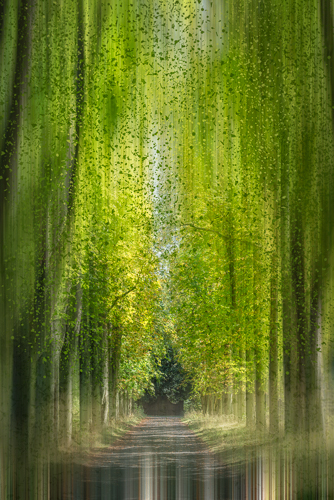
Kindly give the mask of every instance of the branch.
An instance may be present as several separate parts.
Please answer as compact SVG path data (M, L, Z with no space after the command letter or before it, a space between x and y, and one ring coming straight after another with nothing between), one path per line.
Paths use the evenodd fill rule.
M109 309L109 311L115 306L118 301L119 300L123 298L130 293L136 289L137 285L136 285L130 289L126 292L116 298Z
M196 230L209 232L217 234L222 238L226 240L229 240L229 238L225 236L220 232L216 230L202 227L196 226L194 224L190 223L185 223L187 224L180 224L183 226L187 226L191 227ZM252 241L245 240L238 238L233 238L233 240L241 242L241 243L245 243L253 245L261 248L261 245L258 244Z
M195 226L196 225L189 223L185 223L187 224L182 224L182 226L189 226L193 228L194 229L202 231L212 232L217 234L221 237L226 239L227 238L223 236L223 234L216 230Z

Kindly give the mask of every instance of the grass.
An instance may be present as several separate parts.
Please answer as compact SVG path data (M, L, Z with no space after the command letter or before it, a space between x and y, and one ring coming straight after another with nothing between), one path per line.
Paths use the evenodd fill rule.
M257 446L267 445L278 440L276 437L272 437L266 433L260 433L246 427L245 422L236 420L233 416L215 416L203 415L202 413L193 411L185 414L183 421L206 445L212 452L216 453L225 452L232 455L237 459L241 458L247 450L250 450Z
M132 414L128 416L120 417L117 419L110 419L108 426L102 429L97 430L95 429L80 430L79 426L75 425L70 446L58 449L62 456L62 460L68 460L72 461L80 457L86 457L94 450L102 449L110 447L116 441L129 431L132 427L138 424L145 416L141 408L135 408Z

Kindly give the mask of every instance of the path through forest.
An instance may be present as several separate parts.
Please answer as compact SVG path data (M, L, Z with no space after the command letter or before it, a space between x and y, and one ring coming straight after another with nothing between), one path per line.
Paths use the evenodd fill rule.
M270 500L286 498L292 499L307 495L311 498L331 498L332 489L330 468L333 461L329 460L327 464L321 459L322 454L317 452L313 455L297 454L291 449L265 445L248 448L237 445L216 455L212 453L198 437L178 417L147 417L111 446L93 450L83 458L77 458L69 464L64 463L51 466L50 475L50 499L93 500Z
M89 456L89 461L77 465L72 464L65 474L62 466L62 483L63 498L70 499L111 500L144 500L199 499L212 500L218 498L242 498L234 495L241 486L240 478L236 474L233 479L228 469L222 472L214 456L193 432L176 417L148 417L110 447L96 451ZM217 489L217 479L219 475L221 486Z

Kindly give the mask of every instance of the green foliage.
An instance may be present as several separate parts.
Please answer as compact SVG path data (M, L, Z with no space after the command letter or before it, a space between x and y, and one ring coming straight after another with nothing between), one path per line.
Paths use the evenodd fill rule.
M12 386L12 360L20 351L26 369L35 375L25 405L41 400L57 401L57 366L72 377L70 365L79 365L83 394L86 374L95 395L108 384L111 400L116 402L116 392L138 398L147 390L163 393L174 401L185 398L188 389L180 389L186 373L195 395L255 392L255 378L264 392L267 380L284 373L286 406L290 390L307 385L299 402L306 416L309 403L306 394L317 387L321 308L330 316L332 254L333 158L331 75L327 76L329 60L324 65L320 14L317 3L269 0L256 9L250 0L198 3L164 1L144 2L66 1L7 2L1 41L0 122L1 144L0 179L1 215L0 219L1 329L3 340L3 413L9 415L11 392L20 394L20 379ZM329 324L323 334L327 341L332 339ZM332 355L329 347L324 354L328 363Z
M166 396L172 403L176 403L182 400L184 401L188 397L191 387L190 383L186 378L184 370L180 363L175 358L173 347L167 347L165 357L162 358L157 375L153 381L154 385L154 396Z

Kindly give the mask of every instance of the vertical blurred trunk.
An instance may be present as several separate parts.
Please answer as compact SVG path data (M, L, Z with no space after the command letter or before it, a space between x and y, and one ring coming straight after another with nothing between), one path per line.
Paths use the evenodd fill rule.
M313 290L313 299L311 305L310 332L309 343L309 351L306 363L306 399L307 417L306 427L309 432L322 432L324 427L324 412L321 394L321 351L322 343L321 333L322 319L321 315L322 311L322 304L319 290Z
M289 148L287 131L287 127L283 127L281 134L281 223L280 239L281 241L280 247L281 253L281 283L282 305L283 339L283 359L284 381L284 423L285 433L289 433L293 430L294 424L294 417L292 409L293 393L293 389L292 384L293 380L292 373L296 367L294 357L295 349L292 331L295 321L293 315L292 304L293 300L292 296L291 273L290 244L290 205L289 152ZM282 120L285 112L282 105L281 114Z
M256 342L256 346L254 349L255 373L255 397L256 429L263 432L266 428L265 413L265 403L264 380L264 368L263 349L261 345L262 337L262 332L260 331L257 323L259 315L258 295L257 291L259 284L257 280L258 276L257 269L257 264L259 261L258 249L256 245L253 246L253 266L254 272L253 283L253 302L254 320L255 338L259 338Z
M219 395L221 396L218 396L218 415L221 417L223 414L223 395Z
M3 478L0 483L0 497L5 499L5 490L7 486L7 470L9 470L11 457L10 448L11 403L11 396L13 393L13 386L12 388L14 374L12 368L14 359L13 350L13 343L10 337L9 304L6 288L6 280L3 238L4 234L2 222L0 219L0 286L3 291L0 297L0 391L0 477ZM3 199L0 199L0 203L2 203Z
M333 8L333 2L330 0L320 0L320 5L321 21L323 37L324 63L327 70L327 76L332 108L331 110L332 118L332 129L334 133L334 31ZM323 258L326 256L329 261L330 258L333 240L332 235L334 227L332 215L334 211L333 182L333 176L331 176L331 182L329 188L329 203L324 205L324 219L327 223L323 225L322 233L323 245ZM321 298L319 295L318 317L315 323L312 317L315 313L315 304L312 305L311 318L311 340L313 336L317 339L318 346L321 347ZM322 354L317 355L316 349L312 357L315 363L314 357L318 358L317 368L318 376L318 380L315 384L316 390L320 395L315 394L315 400L319 402L319 409L321 405L319 398L321 399L321 371L320 365ZM330 358L333 358L333 345L329 349L331 353ZM332 394L332 389L331 384L328 393ZM313 421L317 424L317 417ZM332 367L329 367L330 371L332 371Z
M241 389L240 389L237 395L238 397L238 418L241 422L244 418L245 414L245 392Z
M76 289L76 301L74 315L74 329L68 326L61 356L60 383L60 418L61 440L62 445L66 447L70 446L72 438L72 424L73 402L73 388L74 368L77 355L81 325L82 311L82 289L79 282Z
M52 386L51 390L52 392L51 409L52 419L51 428L53 427L52 441L55 446L58 446L59 440L59 384L60 354L58 346L55 349L54 357L51 370L52 374L52 380L51 382ZM56 325L57 333L64 328L63 325Z
M108 358L109 354L108 349L108 324L105 324L103 334L102 357L102 380L101 399L102 413L101 418L103 427L107 425L109 420L109 367Z
M255 398L254 375L254 357L248 348L246 354L247 375L246 388L246 423L247 427L252 428L255 426Z
M124 393L123 391L122 404L123 402L122 406L123 416L126 417L127 415L127 392L125 391Z
M102 397L102 357L103 331L101 336L101 326L95 323L91 325L91 331L94 331L94 339L92 334L90 341L91 363L91 378L92 412L92 430L98 433L101 431L102 419L101 417L102 413L101 395Z
M233 407L232 411L235 418L235 419L240 420L241 418L241 399L242 395L238 386L234 386L232 400L232 405Z
M256 429L259 431L266 431L265 406L265 393L263 383L264 382L263 377L263 360L261 354L256 349L255 352L256 373L255 388L255 392L256 414Z
M323 47L324 49L324 63L327 68L327 72L329 83L331 99L332 109L332 122L334 127L334 108L333 110L334 102L334 32L333 13L332 4L331 0L320 0L320 6L321 20L324 43Z
M91 371L90 346L90 340L89 336L90 332L90 324L88 310L85 315L86 316L85 321L84 328L81 329L80 342L80 425L82 432L90 429L92 417L92 402Z
M214 414L214 395L209 395L208 398L208 412L210 416L213 416Z
M245 392L245 381L240 381L239 384L237 395L237 416L240 422L244 419L246 412L245 403L246 405ZM244 349L239 349L239 358L245 368L246 357L246 354Z
M55 449L58 447L59 441L60 422L59 418L60 404L59 396L60 392L60 363L61 353L66 332L66 322L61 318L57 317L51 320L51 338L52 340L50 358L50 394L51 398L50 403L50 411L51 415L50 428L52 429L51 440ZM55 308L59 309L63 304L57 304L56 302ZM64 312L66 309L65 305Z
M255 426L255 392L247 391L246 394L246 423L247 427L252 428Z
M296 379L292 381L294 391L293 396L290 400L291 409L293 416L293 431L304 431L306 420L306 379L305 364L307 353L307 327L306 308L305 285L305 268L303 246L303 233L301 217L301 209L295 200L295 211L293 215L293 223L291 227L291 269L292 287L294 315L296 319L296 326L294 334L296 341L296 348L295 355L297 359L296 368L291 374Z
M121 418L125 416L126 416L125 405L126 407L126 396L124 392L119 392L119 414Z
M284 350L283 357L284 381L284 425L285 433L290 433L293 429L293 422L292 401L293 397L292 378L292 372L294 369L295 365L293 361L294 346L291 337L291 303L289 303L287 294L283 294L283 346ZM289 288L286 285L285 288Z
M216 394L215 397L215 413L218 417L221 413L221 398L220 396Z
M117 325L111 325L110 353L109 364L109 386L110 396L109 409L111 416L117 418L119 409L118 404L117 388L119 368L120 362L121 349L122 335L121 327Z
M53 360L54 356L52 338L49 304L49 292L46 286L47 253L43 247L41 252L42 256L38 255L39 259L38 266L36 272L36 279L34 303L34 311L31 326L31 330L35 332L39 332L36 360L36 369L35 406L35 418L34 441L37 449L43 450L47 450L52 439L51 429L54 427L54 379L55 373L53 367ZM42 238L44 245L47 239L46 234Z
M204 396L201 396L202 411L203 415L205 415L207 414L208 406L208 402L207 395L203 395Z
M223 415L231 415L232 411L232 397L231 392L224 392L222 395L222 411ZM228 388L226 388L226 391L228 391Z
M11 230L17 231L15 224L17 164L17 150L20 139L20 127L27 88L27 78L29 71L32 31L35 3L27 0L20 1L14 0L4 4L0 45L1 94L0 143L1 154L0 159L0 285L1 289L0 304L0 451L0 496L5 498L5 490L10 491L11 487L6 484L10 477L11 458L17 459L17 475L13 477L13 488L18 498L25 498L25 489L24 480L28 462L32 426L29 418L34 405L29 378L35 361L31 348L29 319L25 317L23 327L17 317L12 318L11 304L16 303L16 312L26 315L22 308L32 306L32 297L16 297L13 285L16 281L15 268L10 269L6 257L7 248L11 245ZM8 224L9 220L14 214L14 223ZM14 280L9 280L10 271L13 272ZM13 362L18 364L13 371ZM14 343L11 339L14 331ZM32 296L35 290L31 290Z
M1 289L0 300L0 462L0 496L4 498L9 479L10 460L17 457L22 463L22 481L24 481L24 475L29 453L29 416L32 405L29 379L31 367L31 347L28 341L30 332L29 323L26 317L24 328L18 325L18 318L12 319L11 304L17 302L17 308L25 302L21 297L15 297L15 291L12 287L13 281L9 282L8 261L6 264L6 246L11 243L9 230L13 226L8 224L11 207L16 194L15 185L12 181L17 178L17 150L24 97L24 93L27 89L26 78L28 74L29 55L31 48L31 36L34 4L28 0L22 1L13 0L4 4L0 50L1 90L0 147L1 151L0 160L0 285ZM16 492L18 497L25 497L24 484L22 483L23 491L19 485ZM11 338L14 330L15 334L14 346ZM20 364L13 371L13 366L16 362ZM12 54L5 64L7 54ZM32 297L24 297L29 303ZM20 461L16 466L20 471ZM13 486L15 490L15 478Z
M279 421L278 416L278 327L277 323L278 319L278 266L277 243L277 238L275 238L271 264L270 301L270 316L269 361L269 432L274 434L278 432Z
M236 287L235 264L235 256L234 233L234 222L231 216L229 216L228 221L228 232L227 247L227 252L229 267L230 295L231 312L232 320L232 324L236 324ZM233 413L234 417L238 419L238 398L237 394L238 390L238 383L234 379L232 387L230 403L230 410L231 414ZM232 358L237 354L235 349L230 349L230 354Z
M30 391L31 364L27 358L27 354L18 343L17 339L14 343L13 354L13 363L15 367L13 371L12 392L11 430L12 437L11 442L13 460L18 473L13 477L17 498L24 498L26 484L29 479L29 423Z
M60 434L60 441L61 445L66 447L71 444L72 428L72 391L73 387L72 372L72 352L68 351L66 353L62 349L60 364L59 402L59 412ZM71 334L68 330L66 333L64 347L70 349L68 346L71 340Z
M100 377L96 378L95 374L93 369L91 378L92 386L92 393L91 391L92 399L92 430L98 433L101 431L102 421L101 393L101 384Z
M126 393L126 413L128 417L130 414L130 398L128 390Z
M120 415L120 395L118 390L116 390L115 399L114 415L116 420L119 419Z

